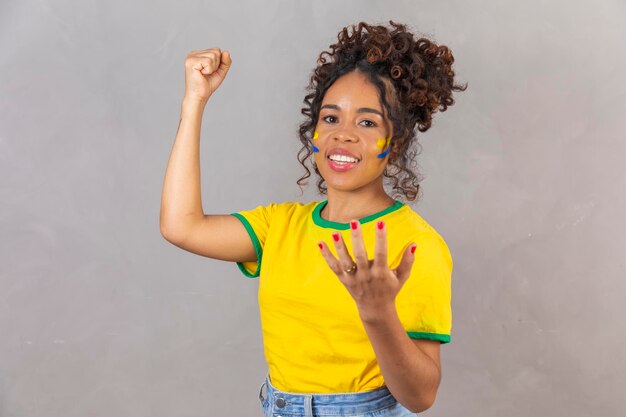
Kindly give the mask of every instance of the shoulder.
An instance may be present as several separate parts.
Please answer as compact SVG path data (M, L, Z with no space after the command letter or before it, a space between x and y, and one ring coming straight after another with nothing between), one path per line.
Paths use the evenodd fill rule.
M443 238L439 233L423 216L410 206L405 204L396 212L397 216L393 218L393 221L399 223L411 233L430 235L443 240Z
M449 248L443 236L419 213L410 206L405 204L397 213L398 217L393 219L398 223L395 225L390 225L390 227L397 227L408 238L415 241L418 245L418 249L422 248L422 254L425 251L431 254L437 253L451 263L452 262Z
M285 201L281 202L273 202L266 205L265 208L272 218L285 218L290 219L296 217L302 217L310 215L313 210L319 203L318 201L314 201L306 203L291 201Z
M311 213L320 202L315 201L307 203L304 203L292 201L286 201L282 202L271 202L259 204L254 209L243 210L230 214L241 215L245 217L255 217L267 221L278 218L291 218L295 216L303 216L310 215Z

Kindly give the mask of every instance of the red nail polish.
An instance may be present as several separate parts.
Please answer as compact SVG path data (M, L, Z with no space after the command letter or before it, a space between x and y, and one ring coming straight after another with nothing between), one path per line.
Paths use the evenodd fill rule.
M337 242L338 242L340 237L339 233L335 232L332 235L334 240Z
M414 253L416 249L416 245L412 246L411 250L411 254L415 254Z
M384 222L380 221L378 221L377 225L379 230L382 230L384 226Z
M318 243L318 245L321 251L323 248L323 244L322 243Z
M351 221L351 224L350 222L352 230L356 230L357 228L357 222L355 221Z

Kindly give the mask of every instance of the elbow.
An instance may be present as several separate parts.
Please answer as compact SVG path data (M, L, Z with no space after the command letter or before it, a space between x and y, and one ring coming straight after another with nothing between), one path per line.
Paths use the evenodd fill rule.
M160 224L160 233L165 240L170 241L170 239L168 236L168 232L164 224Z
M433 406L435 401L435 397L433 396L431 397L425 398L421 398L420 401L415 403L410 406L412 407L406 407L410 412L415 413L421 413L429 409Z
M416 413L420 413L425 411L429 409L434 405L438 391L441 381L441 373L440 368L441 367L437 366L436 378L431 385L422 388L419 392L415 397L415 401L411 405L411 407L407 407L411 412Z
M415 397L415 401L408 406L404 406L413 413L420 413L425 411L429 409L434 405L436 399L437 391L436 389L426 393L422 393L422 394Z
M180 241L181 235L181 222L177 219L171 216L165 216L162 211L159 222L160 228L160 233L164 239L171 243L176 244L175 242Z
M416 413L421 413L429 409L433 406L434 402L434 400L426 402L422 402L419 406L412 409L411 412Z
M164 219L164 216L163 211L161 211L160 216L159 222L160 228L160 233L164 239L169 240L168 237L168 232L167 223Z
M159 222L160 226L160 232L165 240L176 245L187 238L190 232L191 232L201 219L196 216L187 215L179 216L166 215L162 213L161 214ZM203 218L203 215L199 216Z
M160 229L160 233L165 240L173 244L177 244L176 243L174 243L179 241L178 237L173 236L172 232L162 223L161 222Z
M159 220L160 233L165 240L172 242L177 237L173 235L175 235L178 230L180 230L180 224L175 216L168 214L162 208L161 210Z

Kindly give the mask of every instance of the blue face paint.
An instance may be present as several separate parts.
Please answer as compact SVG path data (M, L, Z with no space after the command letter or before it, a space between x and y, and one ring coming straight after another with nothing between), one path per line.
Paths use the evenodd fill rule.
M387 150L377 155L377 158L383 158L387 155L389 154L390 150L390 148L387 148Z

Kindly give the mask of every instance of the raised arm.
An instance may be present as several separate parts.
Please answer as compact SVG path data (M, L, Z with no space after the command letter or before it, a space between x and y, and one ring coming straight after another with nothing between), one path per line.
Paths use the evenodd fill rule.
M223 81L232 63L229 52L214 48L205 50L193 51L188 54L185 61L185 94L182 101L179 126L166 170L162 194L160 217L160 230L163 237L173 244L190 252L212 258L230 261L256 261L256 254L251 240L242 223L232 215L203 214L201 194L200 159L200 131L204 109L210 97Z

